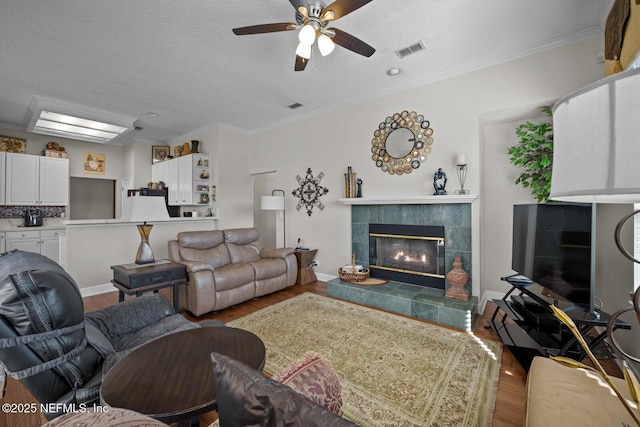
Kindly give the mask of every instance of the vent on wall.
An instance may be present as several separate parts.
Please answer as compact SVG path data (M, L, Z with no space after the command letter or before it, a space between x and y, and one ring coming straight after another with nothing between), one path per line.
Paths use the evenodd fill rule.
M304 106L300 103L297 102L289 105L288 106L289 109L294 109Z
M424 50L425 48L424 44L420 41L416 43L404 48L396 50L395 52L397 56L401 59L405 58L405 57L418 52Z

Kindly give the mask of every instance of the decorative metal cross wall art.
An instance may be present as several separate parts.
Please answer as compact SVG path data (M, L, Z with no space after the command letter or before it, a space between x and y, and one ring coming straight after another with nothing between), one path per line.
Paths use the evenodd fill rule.
M324 172L320 172L316 179L313 177L311 168L308 168L304 179L297 175L296 179L299 185L292 193L295 197L299 198L296 208L299 212L303 206L304 206L308 215L311 216L313 207L316 206L321 210L326 206L320 201L320 197L328 193L330 191L325 187L321 186L320 182L324 176Z

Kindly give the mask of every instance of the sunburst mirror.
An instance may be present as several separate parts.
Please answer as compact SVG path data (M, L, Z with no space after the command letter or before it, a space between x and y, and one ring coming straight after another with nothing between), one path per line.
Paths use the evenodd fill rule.
M421 163L425 162L431 151L431 146L433 142L433 130L430 126L430 122L422 115L413 111L409 112L405 110L387 117L378 126L371 141L372 159L381 170L392 175L399 175L408 174L419 167Z

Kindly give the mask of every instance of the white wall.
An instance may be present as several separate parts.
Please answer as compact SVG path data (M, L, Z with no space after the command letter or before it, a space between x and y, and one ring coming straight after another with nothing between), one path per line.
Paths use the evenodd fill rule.
M228 228L253 227L253 178L247 171L249 152L247 134L224 126L212 125L200 129L175 139L169 143L173 153L173 147L185 141L200 140L199 151L210 155L213 168L211 174L211 184L217 187L216 201L212 201L210 205L220 219L218 225L220 229Z
M350 261L350 208L339 203L337 199L343 196L343 175L349 165L364 181L363 196L420 195L432 194L432 176L437 167L442 167L449 176L448 190L452 192L458 187L453 160L457 153L465 153L469 166L466 188L479 195L481 202L487 197L520 192L513 182L515 176L507 156L486 166L483 147L494 142L483 140L482 115L512 110L521 115L524 106L531 112L534 105L543 105L603 76L603 65L596 61L597 53L602 50L602 38L596 37L584 41L431 84L306 118L300 121L260 131L250 136L249 174L278 171L275 187L284 189L287 195L287 245L295 245L295 238L302 237L305 246L319 249L316 259L319 263L318 272L336 276L337 267ZM392 176L382 173L371 160L370 141L377 124L387 116L405 109L423 114L431 123L434 133L433 151L426 163L410 175ZM290 194L296 187L295 175L303 175L309 166L315 175L322 171L326 175L322 183L330 191L322 199L327 208L323 211L314 210L312 216L295 210L296 201ZM510 260L510 247L489 237L481 252L489 264L504 263L507 253ZM498 277L510 273L500 267L473 282L480 285L482 293L487 290L503 292L505 288ZM480 226L485 237L504 232L505 222L481 213ZM482 173L491 173L503 178L485 183ZM511 113L504 115L503 121L512 122L517 118ZM480 250L480 242L474 242L474 250ZM516 196L531 200L526 194ZM511 209L503 215L511 215Z

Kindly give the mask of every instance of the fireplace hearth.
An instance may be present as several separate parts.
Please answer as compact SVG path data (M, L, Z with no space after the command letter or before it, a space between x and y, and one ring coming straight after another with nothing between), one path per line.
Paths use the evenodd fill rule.
M445 229L441 226L407 225L395 224L369 224L369 261L370 275L374 277L445 290Z

